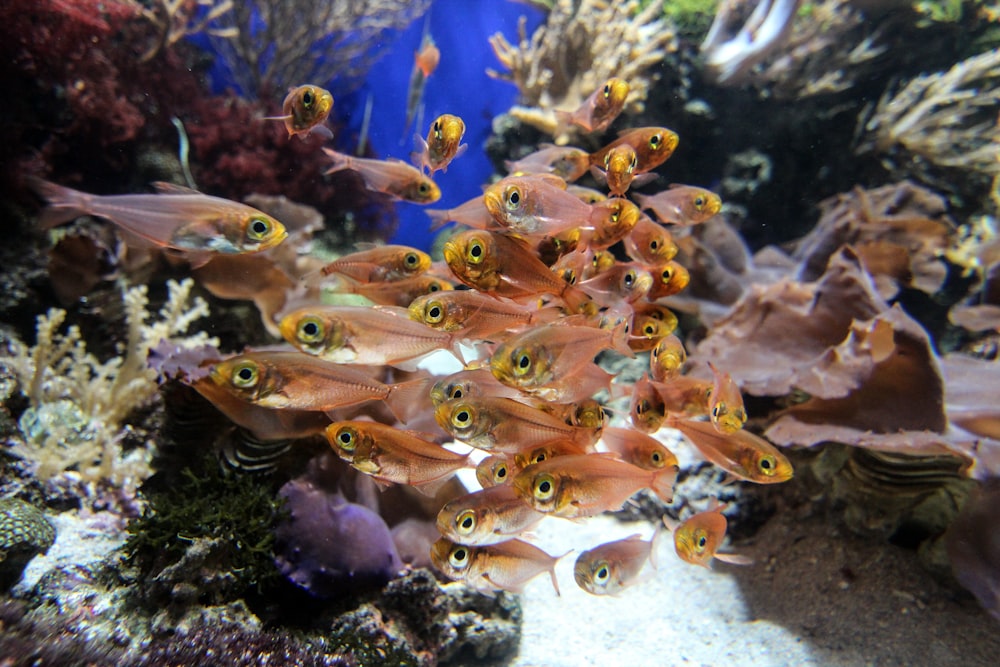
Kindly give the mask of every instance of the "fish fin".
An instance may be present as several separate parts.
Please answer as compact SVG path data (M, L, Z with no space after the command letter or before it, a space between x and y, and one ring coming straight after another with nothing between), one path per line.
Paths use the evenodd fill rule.
M678 469L674 466L668 466L655 472L652 479L651 487L655 494L667 503L671 503L673 499L674 487L678 474Z
M586 292L574 286L567 282L559 295L571 312L576 313L586 312L588 306L593 305L593 298Z
M414 485L410 485L412 489L425 496L432 498L436 497L439 491L452 479L453 475L447 475L441 478L420 484Z
M161 181L156 181L151 184L158 194L165 195L190 195L195 194L199 195L204 194L197 190L183 185L182 185Z
M307 132L303 135L300 135L300 139L305 140L308 135L317 135L327 140L334 138L334 133L329 127L322 123L321 123L314 126Z
M658 570L659 568L657 553L664 534L668 533L665 523L657 523L654 529L654 532L650 540L650 552L649 561L651 566L654 570Z
M607 176L606 172L595 165L590 166L590 173L599 186L605 186L607 183Z
M425 404L429 401L429 378L422 378L392 385L385 399L386 405L401 422L405 423L409 419L425 408Z
M88 213L89 203L93 195L79 191L33 176L26 176L26 183L38 195L47 201L49 205L40 212L38 222L42 229L49 229L71 221Z
M262 117L258 120L276 120L281 121L292 120L293 116L290 114L286 115L280 116Z
M322 173L326 174L331 174L343 170L352 168L352 160L350 156L346 155L325 147L321 149L328 157L333 158L333 162L327 170Z
M630 336L630 327L628 319L624 319L614 327L611 342L613 350L630 358L635 358L635 353L631 348L628 343Z
M640 187L656 180L659 178L658 174L651 172L645 172L634 176L632 181L631 186L636 187Z
M445 210L429 209L425 211L431 219L431 224L430 231L434 231L453 222L450 210Z
M713 557L716 559L734 565L751 565L754 563L753 559L743 555L738 554L720 553L716 552Z
M482 579L488 583L492 587L493 591L505 591L516 594L521 594L523 591L523 585L509 586L502 586L490 578L489 574L486 573L482 574Z

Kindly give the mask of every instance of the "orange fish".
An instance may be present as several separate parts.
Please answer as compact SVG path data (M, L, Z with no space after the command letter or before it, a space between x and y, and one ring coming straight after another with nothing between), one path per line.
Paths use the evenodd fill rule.
M628 235L624 238L624 243L626 254L635 261L648 266L657 266L662 265L674 259L679 250L669 231L644 215L641 215Z
M415 115L422 102L426 81L436 69L440 61L440 52L426 28L425 23L425 32L422 38L420 49L414 53L414 62L408 87L405 126L407 130L411 127Z
M680 419L670 419L667 425L680 431L689 443L695 446L704 457L736 478L762 484L781 483L793 477L793 468L787 458L771 444L762 438L742 429L730 435L721 434L710 423Z
M633 317L633 335L629 340L629 345L633 351L638 352L653 350L660 341L672 333L675 327L673 322L665 321L647 313L636 312Z
M552 294L562 299L572 312L580 312L591 300L587 294L575 288L559 278L533 254L530 248L521 240L488 231L471 230L454 235L446 242L443 249L444 258L452 272L461 282L490 294L514 298L534 296L540 293Z
M596 300L604 305L611 306L617 301L622 301L630 304L646 297L653 283L653 279L649 272L639 266L628 264L616 264L614 267L578 284L579 288L591 294Z
M423 38L420 50L414 53L414 64L421 72L425 78L430 77L437 67L440 61L440 52L433 40L429 35Z
M433 121L430 127L426 140L415 136L418 151L410 155L413 163L422 169L429 169L431 175L440 170L446 172L451 161L464 153L469 145L461 143L466 128L462 118L449 114L443 114Z
M393 198L420 204L428 204L439 200L441 195L439 187L419 169L398 159L378 160L350 156L324 147L323 152L333 159L333 165L323 173L329 174L347 169L358 173L368 189L385 194Z
M410 433L377 422L359 421L343 421L330 424L325 431L326 437L334 451L354 468L369 475L378 482L404 484L418 487L449 478L458 470L469 466L469 457L452 452L433 442L427 441ZM432 487L423 490L430 491Z
M702 188L687 185L671 184L669 189L653 195L635 195L635 200L643 209L652 210L661 223L690 226L702 223L714 216L721 210L721 199L717 194Z
M498 590L520 593L527 581L545 572L549 572L555 591L560 594L554 566L562 556L555 557L528 543L515 539L491 545L477 546L458 545L443 537L432 545L431 556L432 563L449 579L460 580L477 591L490 594Z
M448 501L438 513L436 523L440 534L455 543L476 546L494 544L508 540L535 526L545 516L524 503L511 485L503 485L486 488Z
M565 146L558 146L551 144L542 144L542 148L516 161L507 161L505 165L510 175L553 174L559 177L568 183L572 183L587 173L590 168L590 154L580 148Z
M630 89L628 82L618 78L611 78L589 96L577 110L573 112L555 111L556 115L559 122L564 125L576 125L589 132L597 132L605 130L618 116L624 108Z
M675 334L669 334L658 341L651 353L650 360L650 374L656 382L668 382L678 376L687 358L686 351L681 340Z
M638 187L655 179L656 175L648 173L639 174L636 170L638 166L638 157L634 148L628 144L620 144L609 149L605 155L603 164L591 166L591 173L599 184L606 184L609 190L609 196L613 198L624 197L626 193L633 184Z
M557 177L546 175L508 176L488 187L483 196L484 203L494 220L503 230L526 235L551 236L572 228L590 225L591 207L565 190L565 182Z
M640 210L631 202L622 198L612 198L591 204L592 212L590 220L593 226L593 230L589 232L587 243L593 249L606 249L628 236L642 217Z
M632 147L636 153L637 162L633 171L637 174L648 172L662 164L672 155L678 144L678 134L664 127L644 127L625 131L620 134L619 138L592 154L590 158L591 165L604 166L606 155L615 147L626 144Z
M635 428L645 433L654 433L660 428L666 418L665 403L659 392L649 378L646 373L634 383L630 400L630 419Z
M752 564L752 560L743 555L717 553L724 540L727 528L727 521L722 511L725 507L716 502L709 510L695 514L679 524L664 517L664 524L674 532L675 551L681 559L689 563L708 568L712 557L732 564L745 565Z
M452 209L444 210L428 209L426 212L432 221L431 230L435 230L451 222L455 222L474 229L488 229L495 226L492 216L486 207L482 195L475 197Z
M452 333L463 339L489 339L494 335L515 328L531 326L554 320L561 313L556 309L535 310L505 299L491 297L474 290L462 290L429 295L415 299L409 306L409 317L439 331Z
M620 460L608 454L562 455L528 466L514 477L513 485L523 499L538 511L566 518L581 518L619 509L633 495L641 489L649 488L667 503L671 502L677 473L676 469L669 467L654 471L646 470Z
M522 469L515 464L512 456L501 454L495 454L486 457L479 462L476 469L476 477L483 488L510 484L513 478Z
M432 386L430 393L431 399L435 407L449 400L464 398L501 397L519 399L523 400L524 396L520 391L502 384L494 377L488 368L478 368L463 370L440 379Z
M528 449L519 450L513 454L515 468L520 470L530 465L561 456L587 454L588 450L569 440L558 440Z
M431 258L427 253L412 247L400 245L383 245L347 254L323 266L320 271L322 275L340 274L362 283L400 280L427 272L431 265Z
M403 310L386 307L338 306L317 304L297 309L285 315L279 324L281 335L290 343L305 353L317 356L327 361L348 364L397 365L442 349L452 349L458 341L452 334L435 330L409 318Z
M615 595L639 581L639 575L646 563L650 562L655 566L655 553L662 531L658 528L650 540L641 540L639 533L626 538L605 543L581 553L576 560L574 567L574 579L580 588L594 595Z
M677 457L665 446L653 437L639 431L627 428L607 427L602 433L602 441L608 450L620 456L622 460L647 470L656 470L666 467L672 467L679 470Z
M343 278L332 288L334 292L355 294L368 299L377 305L394 306L404 308L409 306L416 298L424 295L453 290L454 284L435 276L424 274L421 274L398 280L368 283L359 283L347 278Z
M654 278L653 285L648 294L649 300L654 301L661 298L675 295L684 290L690 282L690 275L686 268L674 260L656 267L651 267L650 271Z
M725 434L732 434L742 429L747 419L747 415L741 393L738 386L728 373L720 372L710 361L709 366L713 374L714 379L711 391L708 396L709 414L711 422L718 432Z
M325 361L297 352L252 352L234 356L211 367L210 377L218 385L248 403L272 409L290 409L304 411L324 411L374 400L382 400L397 417L405 421L408 415L419 409L427 391L426 382L421 380L388 385L373 379L361 371Z
M47 229L70 221L86 214L110 220L131 238L150 246L181 251L200 267L215 254L232 254L260 252L276 246L287 237L287 230L278 220L250 206L220 198L205 195L189 189L169 184L156 184L161 194L144 194L101 196L81 192L33 177L28 177L27 183L50 204L40 215L40 224Z
M304 139L306 135L314 132L329 138L333 136L332 132L323 124L329 115L333 107L334 99L330 92L318 86L306 84L298 86L290 89L283 103L283 116L267 117L263 120L279 120L283 121L290 137L297 135Z

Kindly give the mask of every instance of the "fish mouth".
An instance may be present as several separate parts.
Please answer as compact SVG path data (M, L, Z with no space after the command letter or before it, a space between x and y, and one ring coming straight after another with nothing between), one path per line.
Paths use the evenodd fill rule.
M483 196L483 200L484 204L491 216L497 221L501 221L501 197L496 193L488 190Z
M267 250L280 244L287 239L289 234L286 229L282 229L281 232L276 234L269 239L257 245L255 250L258 252Z
M452 267L460 264L461 254L457 246L452 242L450 241L445 243L443 250L443 255L447 264Z

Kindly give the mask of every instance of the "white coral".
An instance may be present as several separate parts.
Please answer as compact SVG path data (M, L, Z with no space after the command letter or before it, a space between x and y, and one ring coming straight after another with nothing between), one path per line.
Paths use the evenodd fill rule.
M67 313L55 307L38 318L36 345L30 348L20 343L13 344L10 356L0 360L13 371L31 404L19 421L25 440L7 444L6 452L34 464L35 474L41 479L48 479L66 470L74 469L86 480L104 479L119 484L149 475L148 450L123 458L120 442L123 435L123 422L133 411L150 403L157 394L156 374L146 366L149 349L165 338L191 346L214 343L203 331L179 341L173 338L184 333L193 321L208 315L207 302L197 297L188 305L193 282L189 279L179 283L168 281L168 298L157 319L149 322L147 287L141 284L123 292L128 330L126 340L115 356L103 362L87 350L78 327L70 326L65 333L59 332Z

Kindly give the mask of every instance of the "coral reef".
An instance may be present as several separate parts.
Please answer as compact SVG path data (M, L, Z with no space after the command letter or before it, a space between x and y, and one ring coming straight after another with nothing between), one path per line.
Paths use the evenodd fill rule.
M55 529L38 508L18 498L0 498L0 591L5 591L19 579L26 564L36 555L47 551L55 540Z
M654 1L643 8L638 0L608 3L597 0L556 0L549 13L546 24L538 28L530 38L526 34L524 17L520 22L517 46L500 34L494 35L490 41L497 58L507 71L501 72L490 71L490 75L513 82L520 92L520 104L511 108L509 113L525 123L551 134L559 127L554 110L573 111L595 90L611 77L618 77L628 82L630 87L626 110L639 113L657 76L656 66L677 47L675 31ZM556 143L567 143L569 136L558 136Z

